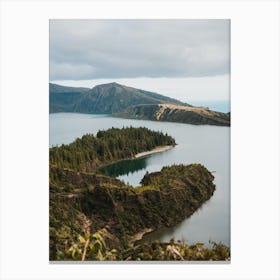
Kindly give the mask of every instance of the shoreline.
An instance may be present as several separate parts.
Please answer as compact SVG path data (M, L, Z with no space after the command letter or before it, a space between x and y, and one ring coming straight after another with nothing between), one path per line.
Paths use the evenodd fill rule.
M103 168L107 168L106 167L123 161L139 159L149 155L166 151L171 149L175 147L175 145L167 145L165 146L159 146L155 148L152 150L139 153L135 155L133 156L135 157L130 157L122 159L120 159L116 161L99 166L95 169L98 170Z
M175 146L169 145L165 145L167 146L160 146L155 148L155 149L148 151L139 153L134 156L134 159L138 159L144 157L148 155L162 152L172 149Z

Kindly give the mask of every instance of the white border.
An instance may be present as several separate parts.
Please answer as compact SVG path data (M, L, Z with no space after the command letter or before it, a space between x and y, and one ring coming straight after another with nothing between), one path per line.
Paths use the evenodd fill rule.
M137 2L105 1L101 2L77 1L21 1L1 1L1 164L1 254L0 270L1 279L133 279L270 279L279 279L279 174L279 33L279 1L173 1ZM231 18L232 66L231 80L232 136L232 181L231 185L232 211L232 264L202 265L146 265L53 265L48 262L48 73L48 20L51 18Z

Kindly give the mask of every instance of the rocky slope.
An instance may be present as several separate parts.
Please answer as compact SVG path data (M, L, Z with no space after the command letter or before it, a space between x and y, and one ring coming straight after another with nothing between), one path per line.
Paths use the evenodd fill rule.
M124 111L112 114L117 117L139 119L158 121L163 121L184 123L198 125L204 124L209 125L226 126L230 126L230 114L213 111L203 107L195 107L172 104L164 103L166 104L144 105L140 105L132 106L124 110Z

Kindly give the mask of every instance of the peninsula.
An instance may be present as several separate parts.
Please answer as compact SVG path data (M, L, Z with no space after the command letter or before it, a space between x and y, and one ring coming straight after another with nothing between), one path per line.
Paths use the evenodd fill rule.
M172 226L190 216L206 201L213 195L215 188L213 175L203 166L199 164L164 166L161 171L145 175L141 182L141 186L134 188L115 178L104 175L98 172L98 167L120 160L128 158L134 158L146 152L153 152L155 147L171 146L176 144L174 139L170 136L144 128L131 128L117 129L113 128L105 131L99 131L96 136L92 135L86 135L70 144L57 147L50 148L50 260L80 260L149 259L145 247L133 244L146 233L164 227ZM228 254L222 257L218 255L213 246L217 258L225 259ZM167 250L167 245L161 244ZM161 258L159 254L155 259Z
M88 113L91 114L109 114L115 117L129 118L146 120L175 122L184 123L195 125L205 125L230 126L230 114L210 110L204 107L196 107L172 98L156 93L130 87L116 83L111 83L99 85L92 88L79 88L62 86L49 83L49 90L50 100L49 107L50 113L63 112Z

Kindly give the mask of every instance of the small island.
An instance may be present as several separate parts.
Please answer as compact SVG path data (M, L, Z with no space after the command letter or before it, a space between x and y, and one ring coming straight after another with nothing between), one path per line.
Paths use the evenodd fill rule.
M99 131L96 136L89 134L77 139L71 144L50 148L50 260L197 260L229 260L229 248L221 244L214 243L211 249L203 247L200 243L190 246L182 242L171 241L168 243L156 242L149 244L141 244L137 242L144 234L163 227L169 227L174 225L193 214L200 206L212 196L215 190L214 177L202 164L178 165L163 167L161 171L146 174L141 181L141 186L134 188L115 178L99 173L99 168L120 160L132 159L146 152L152 152L158 147L171 147L176 145L175 139L168 135L141 127L137 128L130 127L121 129L114 128L104 131Z

